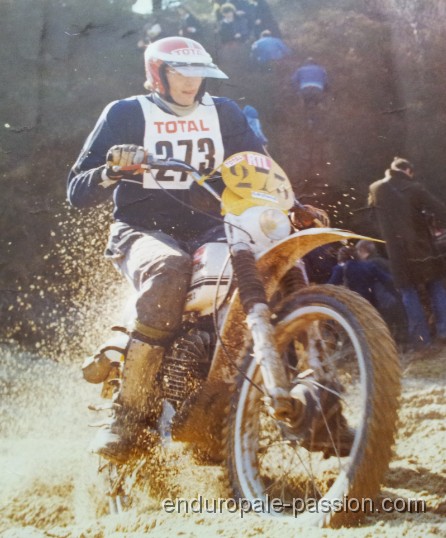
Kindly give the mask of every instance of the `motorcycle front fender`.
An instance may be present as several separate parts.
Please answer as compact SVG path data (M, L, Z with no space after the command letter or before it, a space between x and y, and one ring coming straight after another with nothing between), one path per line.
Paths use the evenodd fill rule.
M300 259L313 250L326 244L354 239L358 240L362 239L380 242L382 241L343 230L331 228L313 228L294 233L257 256L257 266L264 283L268 301L277 289L282 278L296 263ZM238 291L232 297L221 331L221 339L217 346L208 378L208 383L232 383L247 351L250 340L245 321L245 315L240 301Z

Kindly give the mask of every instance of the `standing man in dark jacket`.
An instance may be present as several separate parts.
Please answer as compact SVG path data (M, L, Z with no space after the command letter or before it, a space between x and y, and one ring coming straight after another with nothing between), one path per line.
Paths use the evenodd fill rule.
M244 14L238 14L234 5L230 3L225 3L220 7L221 19L218 25L218 34L222 45L234 42L238 42L245 43L249 36L248 20Z
M281 32L277 22L274 17L267 0L248 0L248 8L246 12L249 22L250 28L257 40L260 36L261 32L267 29L271 31L272 36L281 38Z
M391 270L395 285L400 291L407 315L409 336L414 347L428 346L432 341L427 320L420 299L417 288L421 284L425 285L429 295L435 319L437 338L446 339L446 291L442 281L446 274L444 261L435 250L427 222L423 212L428 211L434 214L440 225L446 225L446 206L429 193L424 186L414 180L414 167L409 161L396 157L382 179L373 183L369 190L369 205L374 208L377 221L386 244Z
M180 17L179 35L199 41L201 40L202 26L200 20L187 8L180 4L176 8L177 12Z

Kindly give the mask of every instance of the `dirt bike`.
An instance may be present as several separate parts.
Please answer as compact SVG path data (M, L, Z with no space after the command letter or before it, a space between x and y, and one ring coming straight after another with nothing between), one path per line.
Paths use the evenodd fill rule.
M231 156L221 165L220 172L225 188L220 196L199 172L186 163L178 160L150 161L146 168L173 170L188 174L221 202L227 241L203 244L193 255L193 275L185 307L182 328L166 353L159 381L162 391L162 408L156 432L151 430L152 445L168 441L187 443L209 461L217 462L225 468L229 496L249 502L269 497L281 500L283 509L278 516L295 515L297 500L302 508L298 520L311 525L339 526L360 520L364 514L338 509L345 498L372 498L377 494L390 460L396 427L400 381L399 361L395 345L384 322L374 308L360 296L342 287L309 284L301 260L313 249L330 243L363 237L350 232L329 228L311 228L292 233L288 212L296 202L286 173L269 157L249 151ZM107 478L111 511L118 512L130 501L135 483L146 478L142 472L145 450L132 462L121 466L102 460L99 471ZM102 393L109 398L122 364L125 344L113 342L102 348L102 360L110 352L110 371Z

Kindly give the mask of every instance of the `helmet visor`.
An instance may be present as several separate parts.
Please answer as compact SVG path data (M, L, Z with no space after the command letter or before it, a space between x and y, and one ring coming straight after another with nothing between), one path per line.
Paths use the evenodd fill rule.
M228 76L222 71L214 64L195 64L172 62L166 62L169 68L173 69L182 75L188 77L214 78L219 79L228 79Z

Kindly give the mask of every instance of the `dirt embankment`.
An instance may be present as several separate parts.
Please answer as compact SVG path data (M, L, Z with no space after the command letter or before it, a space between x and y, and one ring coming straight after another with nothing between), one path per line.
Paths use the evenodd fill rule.
M204 43L216 61L230 76L230 80L208 85L210 92L235 99L241 107L249 103L258 109L271 153L287 172L301 201L327 208L334 225L370 235L376 234L364 208L369 183L381 176L394 155L404 155L415 163L418 176L443 200L444 154L442 143L446 133L444 84L446 80L444 27L445 9L442 2L421 3L398 0L336 1L268 0L293 55L267 72L258 72L248 59L251 42L239 47L221 47L214 32L214 20L208 0L190 0L190 6L205 23ZM147 19L130 11L133 1L90 0L6 0L0 3L0 17L4 26L0 36L0 61L3 71L0 80L0 177L3 205L0 201L0 282L0 313L2 317L1 336L32 345L46 331L49 302L35 297L39 278L59 287L79 275L63 274L64 262L60 254L60 221L79 220L79 225L72 224L72 230L85 229L90 243L95 239L98 252L102 251L106 235L105 221L94 216L88 224L88 212L67 208L65 186L67 175L103 107L111 101L142 92L144 79L143 56L137 45ZM329 90L311 130L302 104L289 82L293 72L309 55L328 68ZM176 14L170 13L168 29L175 32L178 22ZM32 297L31 307L24 312L23 303L28 292ZM72 239L72 251L84 244Z
M161 500L166 497L192 499L201 495L208 499L217 499L225 495L221 482L221 473L219 467L197 467L183 451L173 451L157 479L159 493L143 496L137 507L122 516L97 516L97 507L101 504L96 487L96 460L85 451L93 431L86 426L90 421L85 405L96 398L97 388L82 381L79 368L33 357L4 347L1 351L1 400L0 483L1 499L0 534L6 538L108 538L184 536L248 537L253 536L281 537L302 535L319 538L362 537L417 537L440 536L445 534L446 451L445 432L446 394L444 372L445 350L435 357L405 365L401 421L394 460L382 491L384 497L418 499L426 502L427 513L400 513L378 514L372 517L360 528L335 530L303 529L293 520L286 521L246 514L242 520L239 515L226 512L219 514L168 514L162 509Z

